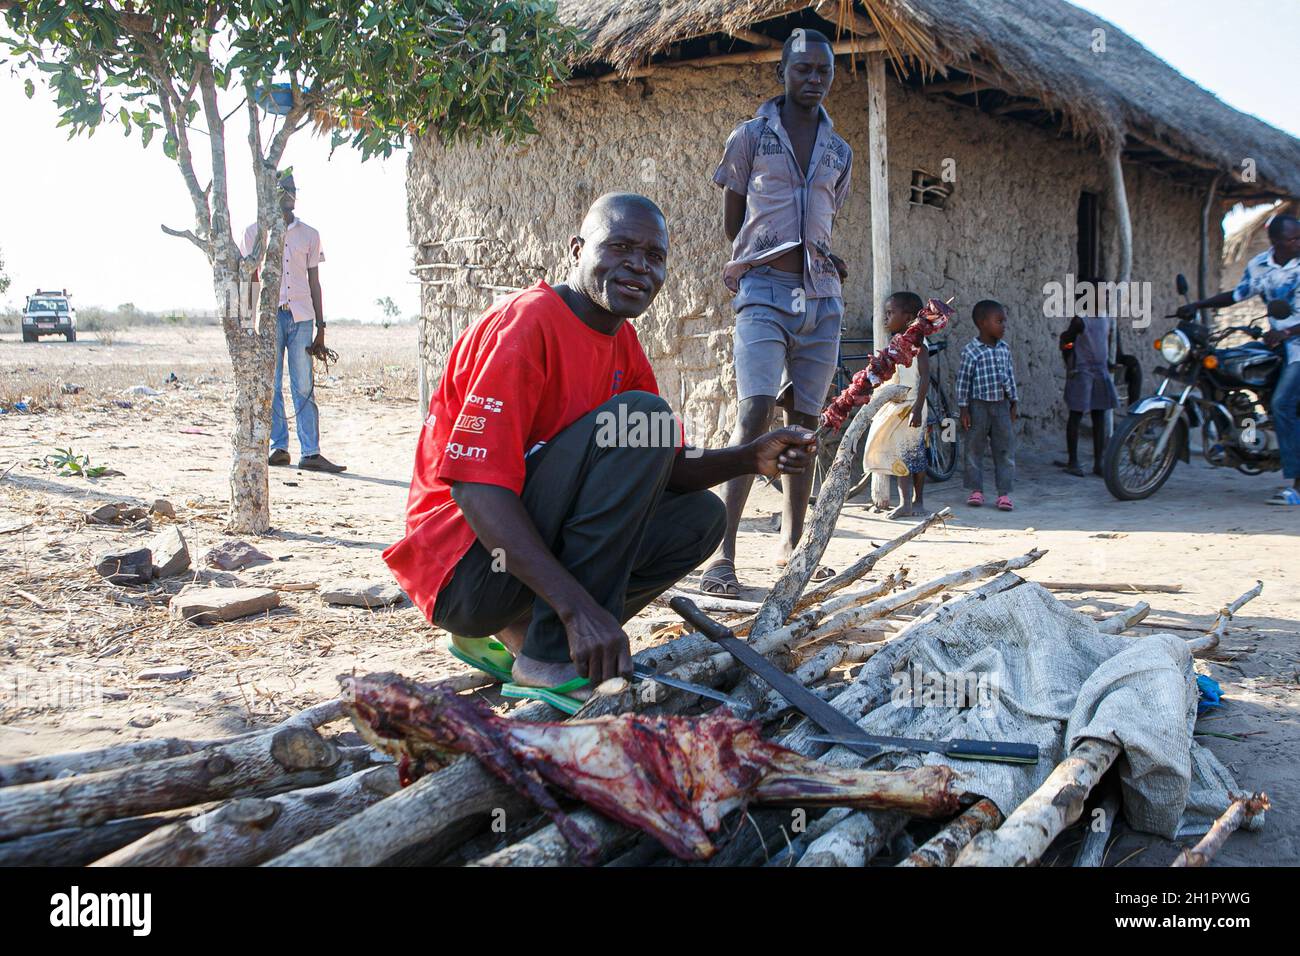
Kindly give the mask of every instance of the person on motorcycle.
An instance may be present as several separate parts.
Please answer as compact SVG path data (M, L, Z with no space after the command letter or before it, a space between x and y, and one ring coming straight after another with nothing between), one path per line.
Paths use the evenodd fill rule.
M1277 215L1268 224L1268 235L1271 247L1249 261L1239 284L1232 290L1181 306L1177 311L1178 318L1191 319L1199 310L1224 308L1258 294L1264 302L1281 299L1291 304L1293 314L1285 319L1269 318L1271 328L1262 339L1267 346L1285 348L1285 367L1273 393L1271 413L1274 419L1284 477L1294 483L1279 489L1270 500L1270 504L1300 506L1300 415L1296 412L1300 401L1300 219L1289 215Z

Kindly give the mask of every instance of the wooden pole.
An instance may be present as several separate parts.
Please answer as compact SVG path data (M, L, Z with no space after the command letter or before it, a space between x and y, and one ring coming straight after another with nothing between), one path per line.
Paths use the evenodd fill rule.
M1119 257L1116 282L1123 286L1130 280L1132 267L1132 225L1122 165L1122 142L1114 146L1109 155L1109 163L1113 204L1116 215L1116 225L1119 247ZM1109 363L1114 364L1117 360L1120 316L1113 317L1109 345ZM1107 436L1113 433L1114 410L1107 410L1105 417Z
M879 51L867 55L868 109L868 137L873 277L872 286L873 348L881 348L888 340L884 315L884 305L892 284L887 133L887 100L885 55Z
M1200 243L1197 291L1198 299L1208 298L1210 247L1209 237L1211 225L1211 217L1217 196L1218 187L1222 177L1222 173L1217 173L1210 181L1203 206L1200 227ZM1201 321L1206 323L1208 310L1201 310Z

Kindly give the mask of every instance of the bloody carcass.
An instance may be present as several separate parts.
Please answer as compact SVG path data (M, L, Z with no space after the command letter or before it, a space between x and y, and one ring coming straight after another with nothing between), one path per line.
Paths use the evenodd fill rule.
M917 816L949 816L959 807L952 769L940 766L897 772L834 769L762 739L758 724L740 720L727 713L694 718L628 714L603 719L554 723L517 721L497 716L484 704L445 685L417 683L388 672L342 679L349 713L362 735L397 759L404 783L440 765L443 753L471 753L494 774L529 798L552 819L582 862L594 862L595 848L583 831L572 825L551 791L551 786L619 821L655 836L673 855L686 860L708 859L716 849L711 839L728 813L750 804L902 809Z

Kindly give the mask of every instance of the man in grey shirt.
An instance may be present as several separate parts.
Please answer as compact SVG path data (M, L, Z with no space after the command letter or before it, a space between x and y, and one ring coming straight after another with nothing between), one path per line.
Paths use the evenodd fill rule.
M785 42L776 75L785 92L761 105L754 118L737 126L728 139L713 181L724 189L724 227L733 251L722 278L734 295L735 322L734 351L739 407L733 442L750 442L768 429L779 394L787 425L814 429L836 368L843 310L841 280L847 275L843 261L829 250L832 224L849 191L853 150L835 131L823 104L834 78L834 56L829 39L818 31L798 29ZM718 558L704 571L700 588L708 593L734 595L740 591L735 571L736 534L753 478L745 475L726 486L727 529ZM784 508L778 565L784 565L799 543L811 488L812 470L800 476L783 476Z

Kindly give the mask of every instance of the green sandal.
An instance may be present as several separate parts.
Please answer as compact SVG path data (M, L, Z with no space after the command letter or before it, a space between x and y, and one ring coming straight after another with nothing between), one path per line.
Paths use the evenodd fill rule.
M566 714L572 715L582 708L585 701L569 696L569 692L589 686L588 678L578 677L552 687L543 687L506 683L501 688L501 696L509 698L542 700Z
M466 664L487 673L498 681L504 683L511 681L514 658L508 648L494 637L472 638L452 634L445 646L449 653Z

